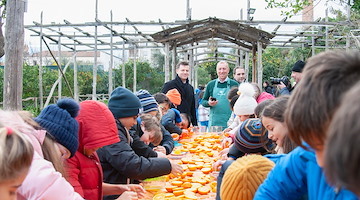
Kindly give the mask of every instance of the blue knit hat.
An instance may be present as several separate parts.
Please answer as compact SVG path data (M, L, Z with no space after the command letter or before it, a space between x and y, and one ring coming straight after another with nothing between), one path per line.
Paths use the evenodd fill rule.
M139 98L141 105L143 109L143 113L147 113L153 111L159 111L158 109L158 105L154 97L146 90L140 90L134 94Z
M268 149L272 149L274 145L273 145L272 141L268 139L268 134L265 128L263 128L262 124L260 119L256 118L252 118L245 120L241 125L238 131L235 136L235 140L234 143L237 148L238 149L244 153L263 153L267 152ZM266 148L263 147L268 147Z
M72 99L68 98L66 99L62 99L57 102L57 104L52 104L43 109L39 115L34 120L52 136L54 137L56 141L68 149L71 153L71 158L75 154L78 148L79 143L78 138L78 122L74 119L78 114L79 110L79 106L77 102Z
M109 99L108 106L110 110L113 114L116 119L135 116L139 114L139 110L141 106L139 99L129 90L123 87L117 87L111 94Z

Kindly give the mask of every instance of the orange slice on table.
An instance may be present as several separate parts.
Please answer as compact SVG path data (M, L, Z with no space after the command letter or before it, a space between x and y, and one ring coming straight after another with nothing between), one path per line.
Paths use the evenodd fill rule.
M202 168L201 171L205 174L207 174L211 172L213 170L210 168Z
M171 185L167 185L166 187L165 185L165 189L169 192L173 192L173 189L177 188L177 186Z
M190 164L189 166L188 164L188 169L191 171L193 171L197 170L197 165Z
M176 196L172 193L165 193L165 199L167 199L171 197L175 197Z
M185 157L183 158L181 158L182 163L184 164L188 164L190 161L190 159Z
M184 194L184 190L175 190L177 191L173 191L173 194L176 196L183 195Z
M191 188L192 186L193 185L189 182L184 182L181 186L181 187L186 188Z
M171 135L174 141L175 141L179 140L180 136L180 135L176 133L172 133Z
M160 193L158 194L157 194L151 199L156 200L162 200L166 198L165 195L166 197L165 193Z
M210 192L210 188L206 186L203 186L198 188L198 193L202 195L205 195L209 193Z
M175 186L180 186L184 183L181 181L172 181L171 184Z
M188 199L193 199L194 200L198 199L195 193L191 191L185 191L184 194L185 198Z

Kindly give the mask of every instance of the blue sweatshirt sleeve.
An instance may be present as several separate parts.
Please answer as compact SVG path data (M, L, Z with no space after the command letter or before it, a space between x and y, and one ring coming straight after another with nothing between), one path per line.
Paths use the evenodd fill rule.
M173 110L169 110L166 114L162 116L161 123L165 128L167 130L171 133L176 133L180 135L182 132L182 130L177 126L176 126L175 122L176 114Z
M268 175L264 182L259 187L256 193L255 192L254 200L261 200L268 199L266 200L297 199L302 199L307 192L306 184L307 168L307 163L308 157L307 153L312 154L299 147L298 147L287 155L280 158L273 169Z

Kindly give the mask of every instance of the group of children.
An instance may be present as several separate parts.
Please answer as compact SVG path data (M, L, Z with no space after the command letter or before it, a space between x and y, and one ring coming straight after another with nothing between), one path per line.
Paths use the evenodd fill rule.
M138 199L143 197L145 191L138 183L142 180L171 173L177 175L182 173L183 167L165 157L175 147L170 133L180 133L191 124L188 118L175 109L179 102L179 96L174 90L167 94L157 94L153 96L144 89L134 93L123 87L118 87L112 92L108 104L90 100L78 103L71 99L63 99L54 104L47 106L35 119L25 111L0 111L0 199ZM360 156L358 146L360 126L356 124L360 109L358 95L360 91L360 52L327 51L308 59L303 72L303 78L290 96L282 96L274 99L266 97L259 99L260 90L250 83L243 83L228 96L229 101L233 108L235 124L225 130L230 136L222 143L226 150L222 151L223 159L214 164L214 169L219 170L216 199L228 200L235 199L358 199L360 195L359 184L359 165Z
M233 144L228 151L225 151L225 160L214 164L215 169L221 169L218 178L218 189L216 199L228 200L233 199L353 199L359 199L359 174L358 170L360 154L356 145L360 138L358 134L360 129L356 122L360 110L358 94L360 90L360 52L328 51L310 58L304 68L302 80L290 96L282 96L258 104L254 111L256 118L250 118L240 122L241 124L230 140ZM247 92L240 92L240 97L246 95ZM234 112L239 108L234 107ZM277 146L273 149L273 144Z
M57 103L45 107L37 117L33 118L30 113L22 111L0 111L0 134L1 186L0 199L112 199L127 200L138 199L144 196L145 190L138 183L142 180L172 173L176 176L182 173L183 168L178 164L168 159L166 155L172 152L174 145L172 137L162 124L162 110L166 116L167 110L159 108L160 103L146 90L140 90L134 94L126 88L118 87L111 94L108 105L97 101L89 100L78 103L71 99L61 99ZM176 123L182 128L189 127L189 122L185 115L179 113ZM169 103L168 110L176 110L169 107L173 104ZM164 94L167 102L170 102L169 98Z

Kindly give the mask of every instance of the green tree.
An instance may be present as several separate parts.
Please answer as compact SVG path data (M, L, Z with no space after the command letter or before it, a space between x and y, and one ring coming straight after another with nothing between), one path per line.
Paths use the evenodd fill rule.
M164 73L162 72L162 68L155 68L151 67L149 63L136 60L137 75L136 80L137 78L137 86L136 90L145 89L149 91L152 94L159 92L160 92L162 87L164 83ZM126 63L125 64L125 73L126 81L125 81L127 88L131 89L132 91L133 86L134 74L133 69L134 65L134 61L132 60ZM123 85L122 84L122 66L118 66L120 67L116 69L114 69L115 79L115 87Z
M203 68L205 67L199 66L198 71L198 84L201 85L205 86L211 79L211 78L210 74L206 71L207 70ZM194 86L195 88L198 86Z
M285 9L281 11L281 14L288 17L291 17L297 14L301 11L303 10L303 8L309 5L309 0L264 0L267 4L266 8L278 8ZM350 5L353 11L355 12L359 12L360 10L360 1L356 0L353 0L353 4L350 4L352 2L349 0L331 0L337 2L338 2L343 5L346 6Z

